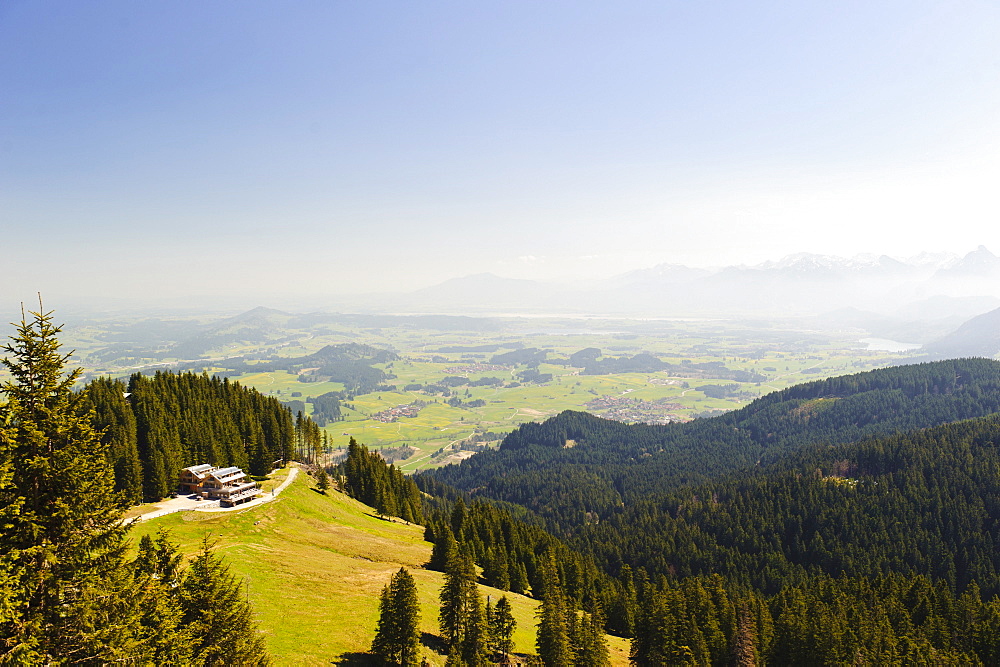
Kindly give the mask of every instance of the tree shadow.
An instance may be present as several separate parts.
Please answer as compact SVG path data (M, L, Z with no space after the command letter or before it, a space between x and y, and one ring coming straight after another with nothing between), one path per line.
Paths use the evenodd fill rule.
M374 656L369 653L353 652L345 652L335 658L331 663L343 667L357 667L380 666L385 664ZM444 642L439 636L422 631L420 639L420 644L425 648L439 655L447 655L447 647Z
M447 655L448 651L446 644L440 636L425 632L421 633L420 641L421 645L438 654Z
M332 664L344 667L362 667L382 665L381 661L371 654L358 652L345 652L335 658L331 663Z

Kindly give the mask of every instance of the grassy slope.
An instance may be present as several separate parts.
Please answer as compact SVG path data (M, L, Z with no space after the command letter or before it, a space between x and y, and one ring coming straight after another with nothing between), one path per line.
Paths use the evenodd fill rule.
M133 528L134 538L166 528L187 554L195 552L202 537L211 535L232 571L245 579L262 628L267 634L269 647L278 664L326 664L349 659L369 648L377 623L378 595L392 573L404 565L416 579L421 605L421 627L429 644L434 644L437 627L438 594L444 575L420 568L430 557L431 545L422 539L422 527L380 520L372 515L371 509L337 492L324 497L310 488L311 479L302 474L276 501L240 512L218 513L184 512L149 521ZM515 635L516 651L524 653L534 652L534 600L504 592L511 601L518 626ZM627 664L627 641L610 637L615 664ZM443 664L444 659L425 646L424 650L431 664ZM500 591L480 586L480 594L499 597Z

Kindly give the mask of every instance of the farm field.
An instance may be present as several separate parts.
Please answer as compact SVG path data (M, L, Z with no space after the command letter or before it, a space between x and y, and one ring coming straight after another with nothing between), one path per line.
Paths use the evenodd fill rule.
M421 569L431 554L431 544L423 541L423 527L378 519L371 508L332 490L324 496L313 489L310 476L302 474L274 501L238 512L219 513L181 512L133 526L133 540L166 529L186 554L195 553L206 535L217 543L216 549L235 575L243 579L270 651L279 665L361 664L361 654L369 649L377 626L379 593L394 572L405 566L416 580L421 607L421 629L425 636L424 655L432 665L443 665L446 658L427 646L437 634L438 593L443 583L442 573ZM508 595L518 625L514 637L517 653L534 653L536 600L480 586L481 596ZM609 636L614 664L627 665L628 640Z
M172 369L219 374L273 396L310 415L315 411L310 399L339 391L341 419L323 425L332 453L345 446L350 436L384 453L409 473L461 460L479 448L492 445L521 422L542 420L565 410L585 410L624 421L684 420L741 407L757 396L806 381L888 365L907 359L907 353L866 350L859 332L817 331L797 322L747 322L720 320L645 320L507 316L498 318L315 315L298 316L262 309L215 322L202 318L123 321L97 320L78 323L66 330L66 346L78 350L74 359L84 367L88 377ZM308 357L336 345L358 344L393 353L393 360L370 365L386 377L374 390L357 390L312 374L315 369L275 369L275 361ZM649 354L668 369L594 374L569 362L571 355L592 347L606 360ZM490 363L498 355L533 349L546 352L537 363Z
M594 403L604 397L605 403L642 401L666 404L660 416L677 421L740 407L759 395L810 380L883 366L900 357L862 349L855 337L807 335L807 342L794 341L765 346L743 336L714 336L712 327L680 324L675 335L634 335L590 333L551 334L526 332L513 336L430 335L433 345L424 336L380 333L402 357L397 361L382 365L397 390L355 395L342 406L343 420L325 427L334 445L343 446L350 436L374 448L412 447L412 455L396 462L404 471L414 471L458 461L473 453L468 440L477 434L504 434L523 422L542 420L567 409L607 413ZM542 362L536 371L553 377L544 383L519 383L516 376L525 366L478 372L467 369L475 364L488 363L493 353L446 351L509 343L512 339L524 347L549 350L549 357L564 358L587 347L597 347L607 355L626 355L650 352L672 364L722 362L728 369L758 373L765 377L759 382L740 382L708 376L697 379L664 372L585 375L578 368ZM278 372L265 374L244 374L230 377L279 398L304 400L345 388L337 383L302 383L296 374ZM502 386L459 386L450 393L462 401L462 406L449 406L447 398L419 390L403 391L408 385L432 385L457 375L473 381L491 377L502 379ZM383 422L376 418L378 413L422 401L428 403L414 416ZM712 397L697 388L722 384L732 389L732 396ZM379 344L376 335L369 344ZM482 405L465 405L482 400ZM307 414L313 405L306 403Z

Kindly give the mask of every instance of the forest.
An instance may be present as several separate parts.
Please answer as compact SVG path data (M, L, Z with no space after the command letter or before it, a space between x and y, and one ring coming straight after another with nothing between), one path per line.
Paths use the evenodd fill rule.
M559 574L574 604L605 619L607 631L631 637L635 664L993 664L1000 640L1000 418L996 417L1000 364L987 359L966 359L885 369L809 383L771 394L734 413L681 425L631 426L568 412L540 424L525 424L506 438L499 450L479 453L461 464L417 476L422 489L451 499L452 517L462 517L460 534L432 513L428 538L468 541L486 575L505 568L514 591L522 564L533 589L531 555L543 552L487 536L517 534L509 529L469 530L470 507L493 507L513 521L524 521L573 554Z

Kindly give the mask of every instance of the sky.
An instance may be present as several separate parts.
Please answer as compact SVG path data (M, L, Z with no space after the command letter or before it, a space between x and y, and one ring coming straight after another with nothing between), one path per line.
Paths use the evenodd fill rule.
M108 0L98 3L4 0L0 4L0 299L8 305L42 292L48 302L273 299L340 293L412 290L458 276L484 272L542 280L599 278L664 263L710 266L757 263L794 253L914 255L923 251L965 253L982 244L1000 254L1000 3L983 1L699 2L489 1L475 2Z

